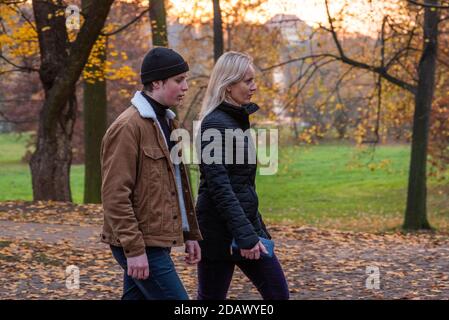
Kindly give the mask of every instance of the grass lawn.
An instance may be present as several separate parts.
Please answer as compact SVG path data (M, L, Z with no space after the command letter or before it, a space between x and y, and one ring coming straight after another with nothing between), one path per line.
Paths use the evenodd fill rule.
M260 196L261 212L273 220L315 225L339 229L372 230L385 231L395 229L401 225L405 208L410 150L408 146L402 145L381 146L376 148L359 148L349 145L330 145L289 147L280 151L280 169L276 176L258 176L257 192ZM437 227L447 229L449 225L446 221L449 216L448 182L440 183L430 179L428 203L429 218Z
M11 200L32 200L32 191L31 176L28 164L20 160L26 152L26 144L29 134L16 134L0 134L0 201ZM83 198L84 176L84 165L72 165L71 170L71 187L73 200L78 203L82 203Z
M346 144L326 144L318 146L302 146L281 148L279 152L279 170L274 176L257 176L257 190L259 197L261 214L269 221L303 224L347 230L372 231L387 231L396 229L401 225L405 206L408 168L410 151L408 146L402 145L378 146L374 151L370 148L359 148ZM32 200L31 180L28 165L19 161L25 151L26 135L8 134L0 134L0 201L9 200ZM429 179L428 202L429 219L432 225L442 230L449 231L449 185L446 179L444 183ZM83 195L84 165L73 165L71 172L71 185L74 202L81 203Z

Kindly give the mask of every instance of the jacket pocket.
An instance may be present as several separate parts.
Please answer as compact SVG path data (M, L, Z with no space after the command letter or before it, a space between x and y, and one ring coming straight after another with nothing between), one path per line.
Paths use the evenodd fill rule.
M167 173L167 163L166 158L162 149L155 147L143 147L144 158L143 161L143 168L144 172L143 177L146 181L147 188L146 193L146 197L145 210L143 207L141 214L144 214L147 220L147 233L153 235L160 235L162 231L163 215L166 210L166 194L168 186Z
M145 156L155 161L156 161L165 157L165 155L162 149L157 147L145 147L147 146L143 147L142 148L145 155Z
M160 184L163 176L167 176L164 174L167 170L167 162L163 150L159 148L151 147L143 147L144 158L143 161L143 165L145 172L144 176L150 184L153 182Z

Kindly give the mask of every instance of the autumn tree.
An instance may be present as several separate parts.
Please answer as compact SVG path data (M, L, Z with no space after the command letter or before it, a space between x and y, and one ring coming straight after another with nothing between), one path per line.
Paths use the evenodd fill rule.
M219 57L223 54L224 47L223 40L223 31L222 14L220 6L220 0L213 0L213 25L214 53L214 61L217 61Z
M150 7L149 13L151 28L152 36L152 40L153 46L160 46L167 47L168 45L167 23L166 18L167 13L166 12L165 4L165 0L149 0L149 9Z
M330 35L334 46L333 50L323 50L304 55L299 58L283 62L288 63L295 61L312 61L316 68L320 63L337 61L349 66L348 73L353 69L364 70L377 76L376 87L378 91L377 101L380 111L382 92L382 84L386 81L398 87L414 97L414 110L412 131L411 154L407 199L403 228L413 230L430 228L427 218L426 201L427 197L427 164L429 121L434 93L439 29L438 29L441 18L441 10L447 7L439 1L435 0L424 2L413 1L403 4L393 1L399 8L396 17L386 15L383 20L379 35L379 47L374 50L376 56L372 57L373 63L351 56L343 44L338 32L338 26L339 18L331 15L329 8L329 1L325 1L328 18L328 26L321 25L320 30ZM416 27L415 20L421 27L421 33ZM408 23L402 23L403 17L407 17ZM395 17L402 21L395 23ZM419 48L419 40L421 40L421 48Z
M0 3L0 68L1 86L0 115L2 123L8 126L12 126L16 130L29 130L37 121L37 115L33 113L34 101L39 98L38 93L41 89L39 84L38 73L39 58L38 53L39 49L36 29L31 17L32 13L32 9L23 10L19 4L13 5L12 4ZM20 104L20 108L16 107Z
M101 177L100 154L101 142L107 126L107 93L105 75L105 70L107 38L102 35L97 41L90 55L92 57L89 62L85 67L85 73L92 73L91 79L84 79L83 86L83 101L84 107L83 111L84 125L85 170L84 187L84 203L101 203ZM92 5L91 0L83 0L82 6L84 12Z
M121 7L127 5L118 3L119 8L115 9L120 11L120 19L128 19L127 23L116 23L112 17L103 30L90 53L89 59L83 71L83 93L84 157L85 170L84 187L84 203L101 203L101 174L100 153L101 143L107 127L107 107L108 103L107 94L107 80L129 79L137 75L130 67L125 64L118 66L113 65L115 57L120 56L124 61L128 58L124 51L118 52L114 47L113 39L119 33L124 32L141 19L150 9L143 10L136 16L132 18L128 18L126 12L122 12ZM88 8L92 5L90 0L83 0L83 8ZM107 59L108 47L111 58ZM136 4L137 10L140 6Z
M76 105L75 84L87 59L91 48L104 23L112 1L101 2L93 1L90 5L95 6L95 11L86 9L83 13L82 26L79 32L73 32L69 34L66 28L65 5L60 1L33 1L30 9L35 21L28 16L28 4L24 3L23 8L19 7L19 2L6 3L8 7L14 9L25 20L24 27L31 27L32 32L27 32L28 36L35 38L39 48L37 53L40 58L40 66L38 70L44 93L44 104L39 116L39 127L37 136L36 147L30 162L32 178L34 199L71 200L71 196L69 178L70 166L72 158L71 141L76 115ZM13 37L16 43L9 45L9 49L16 47L17 42L23 46L24 41L15 37L16 33ZM11 58L19 56L12 50L7 50Z

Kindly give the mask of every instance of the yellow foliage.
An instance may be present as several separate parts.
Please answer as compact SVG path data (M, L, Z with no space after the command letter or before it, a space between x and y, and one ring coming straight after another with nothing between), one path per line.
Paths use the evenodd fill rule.
M94 83L97 81L101 82L107 80L124 80L131 84L137 84L134 80L138 74L129 66L121 64L128 59L126 52L114 50L115 46L113 42L114 36L109 37L101 36L100 35L91 51L88 61L85 66L83 73L84 80L89 83ZM109 24L104 28L103 32L107 33L112 31L114 27ZM120 68L116 66L120 64Z
M20 23L20 15L7 6L5 5L0 5L0 14L4 27L9 32L0 33L0 38L1 48L4 54L10 55L12 57L30 57L36 55L39 51L37 37L34 24L30 25L29 23Z
M133 84L133 80L136 76L137 75L131 67L125 65L117 69L110 68L106 70L107 72L107 78L110 80L118 80L122 79L127 81Z

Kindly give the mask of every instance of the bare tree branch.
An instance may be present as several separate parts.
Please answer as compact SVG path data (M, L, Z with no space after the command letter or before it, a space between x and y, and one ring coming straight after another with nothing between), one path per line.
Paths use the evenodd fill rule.
M314 54L288 60L275 65L259 69L263 72L264 72L268 71L272 69L286 65L295 62L304 61L310 59L314 59L318 58L327 57L333 58L339 61L339 57L336 55L328 53L324 53L322 54Z
M37 31L35 26L31 21L24 13L19 7L17 4L14 4L13 7L14 7L16 12L20 14L23 19L28 23L33 30L37 32Z
M308 65L303 73L302 68L303 65L301 65L301 69L299 73L299 75L296 80L292 82L289 86L289 90L291 88L297 83L302 80L312 67L317 67L317 63L321 61L322 60L317 61L313 61L310 65ZM318 70L316 71L320 71L322 67L330 63L336 61L331 59L324 62L318 66ZM307 82L310 80L308 79L305 81Z
M444 9L449 9L449 4L447 5L437 5L428 3L424 1L423 1L407 0L409 3L417 5L423 7L431 8Z
M184 127L185 122L188 118L189 117L192 110L201 94L206 88L206 86L200 86L194 97L191 102L187 112L182 121L181 126L182 127Z
M0 71L0 75L9 73L18 72L27 72L21 69L11 69L9 70Z
M13 5L22 4L27 2L27 0L17 1L11 1L3 0L3 4L8 5Z
M370 71L379 75L390 82L408 91L413 94L416 94L417 89L416 85L411 84L388 73L388 69L384 66L378 66L370 65L366 63L349 58L345 53L336 33L332 18L330 14L328 0L325 0L326 9L328 16L328 20L331 28L320 27L331 33L332 37L337 48L339 54L337 55L329 53L315 54L310 55L282 62L274 66L263 68L263 72L274 68L279 67L292 62L304 60L309 59L314 59L325 56L330 57L334 59L358 68ZM390 61L388 65L392 64Z
M330 31L334 40L334 42L340 55L339 60L343 62L354 66L363 69L373 72L377 73L389 81L405 89L414 94L416 93L416 86L415 86L393 76L388 73L384 66L378 67L374 66L358 61L352 59L346 56L336 34L335 28L333 24L333 20L330 14L329 5L328 0L325 0L326 11L328 16L328 20L330 25Z
M18 69L20 69L24 71L31 72L38 72L38 70L34 68L26 66L20 66L14 63L7 58L1 54L0 53L0 58L4 60L4 61Z
M111 36L116 34L124 30L141 19L148 11L149 13L150 8L146 8L148 9L143 10L140 14L130 21L121 27L114 31L107 33L100 33L101 36Z
M20 124L27 123L31 123L39 121L37 120L39 119L34 119L16 120L10 119L5 113L0 110L0 117L4 119L5 120L0 119L0 122L7 123Z

